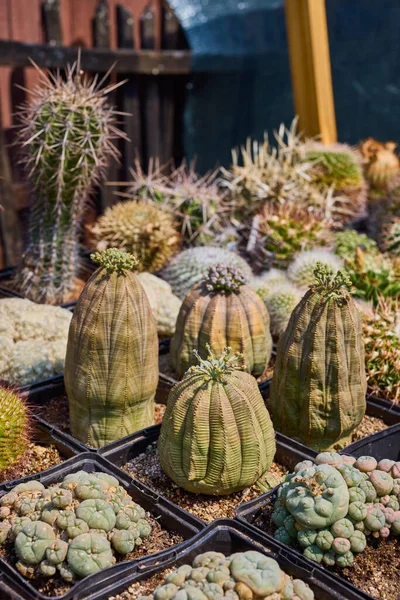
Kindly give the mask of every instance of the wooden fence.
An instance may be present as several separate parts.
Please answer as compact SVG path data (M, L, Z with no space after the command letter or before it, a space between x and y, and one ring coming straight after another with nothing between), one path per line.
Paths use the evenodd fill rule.
M108 181L126 180L129 176L129 169L137 156L145 168L150 157L157 157L162 165L172 159L179 160L182 156L181 133L185 85L190 71L190 55L183 32L174 13L165 0L38 0L0 0L0 204L4 207L0 214L0 267L17 263L21 254L29 202L29 190L19 167L16 150L12 146L17 123L16 106L27 99L19 86L31 88L37 80L37 74L30 64L29 57L39 66L52 69L63 68L76 60L80 47L82 68L90 72L104 74L115 63L112 78L116 81L123 79L129 80L113 94L112 101L122 112L129 113L122 127L131 141L121 140L122 165L109 165ZM101 210L115 201L113 190L104 185L97 200L97 211Z

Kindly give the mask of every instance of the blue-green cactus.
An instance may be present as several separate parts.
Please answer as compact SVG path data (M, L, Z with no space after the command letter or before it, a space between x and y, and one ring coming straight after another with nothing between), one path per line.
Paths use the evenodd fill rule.
M112 565L115 561L111 548L110 543L105 536L94 533L82 534L74 538L69 545L67 560L68 564L71 569L77 576L82 577L92 574Z

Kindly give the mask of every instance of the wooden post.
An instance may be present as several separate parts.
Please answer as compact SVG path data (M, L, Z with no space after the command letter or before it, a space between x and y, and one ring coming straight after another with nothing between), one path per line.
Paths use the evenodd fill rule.
M324 143L334 143L337 139L328 36L326 16L325 0L285 0L286 23L290 60L292 81L295 109L299 119L299 128L308 136L319 136Z

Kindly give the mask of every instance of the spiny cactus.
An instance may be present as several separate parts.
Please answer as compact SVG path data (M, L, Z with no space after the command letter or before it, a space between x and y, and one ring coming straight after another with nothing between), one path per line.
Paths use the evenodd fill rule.
M132 271L138 261L132 255L111 248L92 255L92 259L100 266L88 281L78 301L71 324L68 341L64 378L69 402L71 431L74 436L94 447L99 447L155 423L153 402L158 381L158 344L157 327L145 292L137 277Z
M268 271L266 271L257 276L253 277L250 281L250 285L262 299L275 287L286 284L289 282L286 272L279 269L273 268Z
M348 567L353 564L354 554L363 552L371 538L387 538L390 534L400 536L400 463L391 460L383 459L378 463L373 457L363 456L356 459L350 456L340 455L334 452L324 452L315 457L315 464L311 461L307 460L297 464L293 473L287 475L284 483L280 486L272 515L272 521L276 528L274 537L287 545L298 545L303 549L304 557L328 566Z
M288 282L284 284L273 287L268 293L264 295L264 302L268 311L270 319L270 329L272 336L279 337L286 329L292 312L299 302L303 294L296 286Z
M148 273L138 273L138 279L144 288L157 323L158 336L170 338L175 332L176 321L182 304L182 301L176 296L172 292L171 286L165 281L155 275Z
M377 253L378 250L376 242L365 234L350 229L349 229L336 233L334 249L336 254L342 258L345 259L353 258L356 250L359 246L364 252L371 253Z
M158 445L160 463L164 471L174 482L188 491L214 495L224 495L239 491L255 483L270 468L275 452L275 437L271 421L255 379L241 370L244 366L243 354L231 354L230 349L225 349L219 358L215 358L209 347L209 355L205 361L196 353L199 364L190 368L180 383L176 384L169 394L166 412L162 424Z
M172 216L161 209L151 205L134 201L126 201L107 208L104 214L97 221L90 231L93 236L93 246L99 251L109 248L116 247L123 251L133 253L138 259L138 270L153 272L162 268L175 253L180 249L181 238L175 226Z
M380 296L394 299L400 295L400 259L393 258L379 253L373 254L365 252L359 247L355 251L354 257L346 260L346 270L354 287L356 295L365 300L372 300L376 306Z
M298 253L294 260L288 267L287 274L291 282L299 288L307 288L314 283L314 273L317 263L319 262L336 272L343 267L344 263L340 258L328 250L321 248Z
M24 162L35 190L30 222L30 240L15 278L15 286L28 298L37 302L52 304L62 303L70 298L79 269L79 235L83 216L94 187L102 178L109 156L119 157L113 141L123 134L115 127L115 113L107 103L106 95L112 90L113 86L101 89L95 78L91 81L82 74L78 63L68 69L65 80L62 76L47 75L40 70L40 84L32 91L33 101L23 108L20 114L22 125L19 134L19 140L24 152Z
M171 285L173 293L183 300L191 288L207 276L208 271L210 267L218 263L222 263L226 266L239 268L248 280L250 280L252 273L250 266L237 254L221 248L210 246L206 246L188 249L173 257L162 271L160 276L164 279Z
M15 566L21 574L32 579L55 576L56 572L69 583L97 572L114 564L118 555L126 555L134 551L151 532L152 528L143 508L134 502L116 478L106 473L78 471L65 477L62 482L46 487L38 481L31 481L17 485L0 499L0 543L13 542L18 561Z
M384 224L383 229L380 236L380 243L382 250L395 257L400 257L400 217L392 217Z
M400 176L400 161L395 152L396 143L392 142L381 143L371 137L360 144L360 150L363 157L365 175L372 186L379 189L390 189Z
M201 598L209 600L216 598L236 598L242 600L265 598L284 599L313 600L314 594L307 584L299 579L294 579L282 571L277 561L256 551L239 552L226 557L220 552L210 551L195 557L192 566L186 564L181 566L167 575L163 583L149 596L139 598L138 600L163 600L167 598L183 597L181 591L185 598Z
M208 352L207 348L209 344L218 355L228 346L243 353L248 372L257 377L262 375L270 360L272 348L272 340L269 329L269 316L265 305L256 293L245 284L245 278L239 269L218 264L209 269L207 277L201 282L192 288L185 298L177 318L175 333L171 341L170 352L171 362L179 378L192 366L197 362L193 353L195 349L204 359Z
M29 419L27 406L22 398L17 393L10 389L0 387L0 472L11 469L17 465L24 455L28 445L29 437Z
M324 450L345 444L350 438L352 431L361 421L365 412L366 381L361 316L348 290L350 281L343 271L339 270L336 274L325 265L318 263L315 272L315 282L292 313L286 331L281 335L278 345L276 363L271 386L270 399L275 428L284 434L297 439L316 450Z

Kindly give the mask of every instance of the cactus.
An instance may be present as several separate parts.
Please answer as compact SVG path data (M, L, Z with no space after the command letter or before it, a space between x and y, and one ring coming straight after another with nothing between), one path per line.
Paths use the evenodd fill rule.
M273 287L271 291L264 296L264 302L268 311L270 319L270 329L272 336L279 337L286 329L292 312L300 301L303 293L295 286L289 282L280 286Z
M273 428L255 379L249 374L239 370L243 365L243 358L240 354L232 355L227 348L217 360L211 353L205 361L198 356L199 364L190 368L180 383L176 384L170 393L158 443L160 463L164 471L175 483L192 492L216 495L226 495L243 489L255 483L270 468L275 452L275 441Z
M0 517L0 543L14 542L15 553L18 559L16 566L21 574L32 579L53 576L58 570L62 578L70 583L77 578L85 577L114 564L116 560L114 551L123 556L134 551L151 532L152 528L146 517L144 509L135 503L115 478L105 473L89 473L82 471L66 476L60 484L53 484L48 489L38 482L29 482L18 485L0 499L1 512ZM94 489L101 490L101 498L81 500L82 485Z
M335 253L343 259L348 259L353 257L356 250L359 246L364 252L373 253L378 253L377 243L365 234L361 233L361 234L356 231L351 229L347 229L336 234L335 239Z
M64 376L70 411L70 427L74 436L94 447L99 447L155 423L153 403L158 380L158 341L156 324L145 291L132 270L137 261L132 255L113 249L109 249L91 256L93 260L100 265L86 285L75 309L69 334Z
M400 259L392 259L388 256L380 254L371 254L364 252L359 246L351 259L346 260L346 270L355 289L355 294L359 297L365 300L372 300L376 306L379 301L379 297L390 298L396 299L400 294Z
M272 340L269 330L269 319L268 312L259 296L249 287L244 285L245 279L241 272L237 269L220 264L210 268L207 278L192 288L184 300L177 319L175 332L171 341L170 352L171 363L180 379L190 366L198 364L193 351L196 350L203 359L209 354L207 348L209 344L218 355L228 346L243 353L247 371L258 377L262 375L270 360L272 348Z
M107 208L105 212L90 229L93 239L92 244L97 251L104 250L108 248L117 247L122 251L134 253L138 260L137 270L153 272L162 268L179 249L181 241L180 235L176 229L172 216L161 209L151 205L134 201L124 201Z
M19 464L27 449L29 440L29 416L27 407L23 399L15 392L0 386L0 473L5 471L11 475L13 469ZM11 476L7 479L13 478Z
M314 594L307 584L298 579L293 579L282 571L277 561L256 551L239 552L226 557L221 553L210 551L195 557L192 566L184 564L167 575L164 582L149 596L139 598L138 600L165 600L169 598L189 598L193 599L235 598L239 600L245 600L263 598L279 598L303 600L313 600Z
M386 460L378 462L372 457L367 456L361 457L350 466L346 457L335 453L325 453L318 454L314 461L318 464L304 467L304 462L296 465L292 474L288 474L285 481L278 490L278 498L275 503L271 519L276 528L273 537L289 545L298 544L303 550L305 556L311 560L330 566L336 565L342 568L351 565L354 560L354 553L362 553L367 546L368 536L385 539L390 535L400 535L400 513L399 509L400 487L396 487L396 476L400 470L400 464ZM367 489L372 489L375 493L368 498L363 492ZM285 524L293 519L290 528ZM389 501L393 503L394 509L388 506ZM281 524L284 513L284 521L285 530ZM387 495L393 491L392 497Z
M396 144L393 142L380 143L372 138L368 138L360 144L360 150L363 157L365 175L372 187L380 189L391 189L398 180L400 173L400 162L398 157L395 152Z
M253 288L262 299L264 299L265 295L269 293L272 289L288 282L286 271L281 270L279 269L273 268L269 270L264 272L259 275L252 278L250 282L251 287Z
M287 329L281 337L278 344L276 365L271 386L270 401L275 427L284 434L297 439L317 450L327 450L334 446L342 446L350 439L352 431L361 421L365 412L366 382L362 336L362 326L359 312L347 288L350 282L341 269L335 276L333 271L320 263L315 270L315 283L305 295L291 315Z
M389 222L384 223L383 230L380 236L380 245L383 251L395 257L400 257L400 217L393 216L387 221Z
M161 277L170 284L173 292L177 297L183 300L191 288L207 276L209 268L217 263L221 263L228 267L238 267L249 281L252 275L251 267L238 255L230 251L215 247L209 246L190 248L182 252L172 259L161 272Z
M289 266L287 273L290 280L299 288L308 289L314 282L314 273L317 263L319 262L336 272L343 267L343 261L337 256L331 252L322 248L311 250L298 253L293 262Z
M171 287L167 282L152 274L148 273L138 273L138 279L143 286L149 301L152 311L157 323L158 336L169 338L174 334L176 322L182 302L179 298L172 293Z
M16 274L15 287L29 299L40 303L58 304L70 299L79 270L79 235L83 216L94 187L102 178L109 156L119 157L112 141L123 134L115 127L115 112L108 106L106 96L114 87L99 89L96 78L91 81L81 74L80 65L76 64L68 69L65 80L62 76L47 75L40 71L40 85L34 89L32 102L23 109L20 115L22 126L19 139L25 154L25 165L29 172L35 193L30 222L30 241Z

